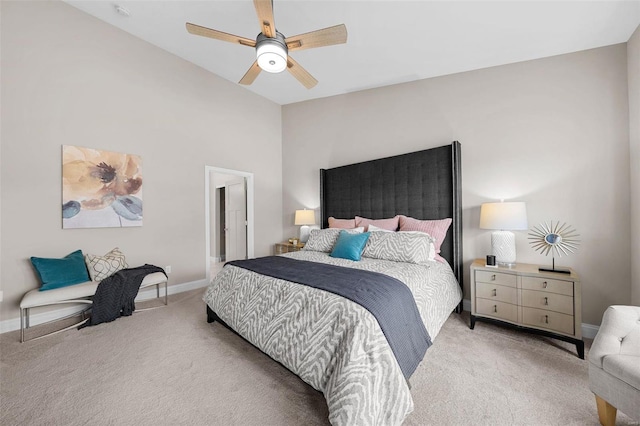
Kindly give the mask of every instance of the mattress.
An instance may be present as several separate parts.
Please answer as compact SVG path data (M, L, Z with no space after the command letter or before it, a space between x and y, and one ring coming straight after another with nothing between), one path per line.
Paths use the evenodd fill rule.
M359 304L326 291L258 274L242 268L226 265L222 271L212 279L203 299L222 320L244 338L296 374L309 385L324 394L329 410L329 421L334 425L399 425L413 409L413 402L408 384L375 317ZM291 258L331 264L383 273L401 281L412 291L424 326L433 340L452 311L461 300L463 294L448 264L433 261L425 265L364 258L357 262L331 257L325 252L301 251L283 255Z

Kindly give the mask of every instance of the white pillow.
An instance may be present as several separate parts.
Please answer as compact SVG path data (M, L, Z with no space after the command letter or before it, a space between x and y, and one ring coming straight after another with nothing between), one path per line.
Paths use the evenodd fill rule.
M433 238L429 234L418 232L372 232L363 252L364 257L410 263L422 264L435 260L435 250Z
M368 232L396 232L386 229L380 228L370 224L368 227Z
M90 254L85 254L85 262L92 281L99 282L108 277L123 269L128 268L128 264L126 262L124 254L116 247L103 256L99 256Z
M364 231L364 227L358 227L360 228L346 229L335 228L317 229L312 229L310 233L308 241L305 244L302 250L308 251L331 252L338 238L340 231L345 231L349 233L361 233Z

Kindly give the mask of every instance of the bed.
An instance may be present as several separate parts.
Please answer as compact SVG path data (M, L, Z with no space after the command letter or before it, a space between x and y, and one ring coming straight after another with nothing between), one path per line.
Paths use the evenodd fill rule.
M208 322L219 321L290 370L311 386L324 394L329 410L329 421L335 425L399 425L413 409L409 380L417 364L409 368L391 337L389 322L374 311L336 293L296 282L295 274L280 276L239 264L228 264L212 280L204 295ZM460 143L454 142L442 147L320 171L322 228L328 228L330 217L382 219L402 215L420 220L452 219L445 238L440 244L441 261L400 261L376 255L370 246L365 249L372 257L363 256L358 262L331 256L322 245L310 240L304 250L279 256L276 263L310 265L322 272L330 268L355 274L381 275L409 290L420 324L427 332L431 343L452 311L461 309L462 279L460 173ZM312 236L332 234L332 230L323 230ZM402 315L397 308L388 317Z

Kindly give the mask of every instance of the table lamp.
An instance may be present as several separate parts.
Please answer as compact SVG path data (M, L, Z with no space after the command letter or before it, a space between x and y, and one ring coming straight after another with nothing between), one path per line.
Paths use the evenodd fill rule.
M480 228L496 230L492 234L491 240L492 250L492 254L496 256L497 263L502 266L515 266L516 258L515 234L510 230L526 230L528 227L527 221L526 206L525 202L494 202L482 204L480 215Z
M314 210L305 210L296 210L295 215L295 225L301 225L300 230L299 242L306 243L309 237L310 229L310 225L315 225L315 214Z

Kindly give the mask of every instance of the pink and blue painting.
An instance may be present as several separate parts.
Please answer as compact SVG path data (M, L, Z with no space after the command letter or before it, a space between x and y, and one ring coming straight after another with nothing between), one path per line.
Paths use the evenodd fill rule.
M132 227L142 226L143 221L142 186L142 161L141 156L68 145L62 145L62 213L64 229L73 228Z

